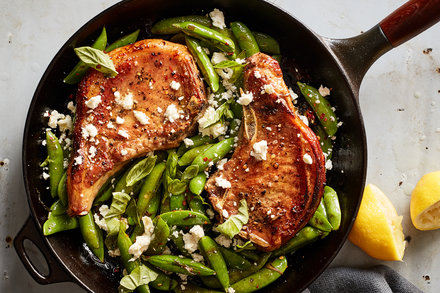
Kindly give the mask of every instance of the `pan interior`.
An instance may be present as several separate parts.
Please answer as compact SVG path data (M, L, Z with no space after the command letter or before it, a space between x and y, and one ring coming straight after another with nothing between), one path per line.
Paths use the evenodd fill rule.
M70 96L75 93L75 87L64 84L61 80L77 61L72 49L73 47L90 43L104 25L111 40L139 28L141 32L139 39L151 37L148 32L152 24L161 19L172 16L206 13L217 7L225 12L227 22L240 19L255 31L268 33L279 40L283 56L294 61L295 67L286 65L290 73L285 73L286 81L291 85L295 78L295 68L309 76L316 87L322 84L332 89L331 102L337 109L337 113L344 125L339 130L333 157L333 169L328 172L328 184L336 189L340 197L343 214L341 228L324 239L301 250L289 259L289 268L279 281L267 288L271 292L286 292L301 291L322 272L334 257L344 241L358 207L365 178L366 158L365 137L362 120L357 101L341 69L318 37L296 20L281 10L265 2L256 0L243 0L205 1L201 0L181 1L175 0L169 1L136 0L122 2L105 11L86 24L66 42L49 65L36 90L28 114L24 136L23 157L24 176L31 211L38 225L42 227L47 215L47 206L51 203L50 195L41 177L39 165L44 158L45 150L41 143L46 125L41 113L52 108L64 113ZM96 262L83 244L78 230L51 236L45 240L63 265L85 289L95 292L113 292L117 287L121 275L117 262L106 256L106 265Z

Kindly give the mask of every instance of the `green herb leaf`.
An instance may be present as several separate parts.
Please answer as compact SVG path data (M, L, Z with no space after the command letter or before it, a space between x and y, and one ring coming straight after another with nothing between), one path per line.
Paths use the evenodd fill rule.
M103 73L108 74L115 77L118 73L115 68L113 62L109 56L101 50L96 49L88 46L76 48L74 50L76 54L80 59L82 61L88 66L94 68L94 69Z
M132 186L136 183L144 178L151 173L155 165L156 160L157 156L150 156L142 160L132 167L128 173L126 179L126 183L128 187Z
M129 225L136 225L134 224L140 225L140 219L136 206L136 201L135 199L131 199L126 209L126 213L128 218L128 221Z
M177 195L181 194L185 192L187 187L187 183L182 181L178 179L170 179L168 185L168 192L172 194L173 195Z
M181 177L182 182L183 181L187 181L193 178L198 175L199 170L199 166L197 165L189 165L184 171Z
M229 117L232 114L227 111L230 111L230 103L232 102L232 98L231 100L227 101L218 107L215 112L206 123L205 129L221 121L223 117L227 112Z
M237 244L236 247L239 248L235 251L238 252L239 252L243 250L255 250L256 248L251 241L248 241L242 245Z
M245 199L241 199L240 202L240 206L238 209L238 214L230 216L224 223L220 224L217 228L219 232L223 234L232 238L237 234L239 233L243 226L243 225L247 224L249 219L247 203Z
M128 194L121 192L113 192L113 199L108 213L106 214L105 219L109 219L114 217L119 218L125 212L127 205L131 198Z
M45 160L40 164L40 167L46 167L49 163L49 161L50 159L48 155Z
M155 280L158 276L158 274L146 266L145 265L141 265L135 268L130 274L125 276L121 279L119 289L118 287L118 292L123 293L133 292L133 291L140 286L145 285Z
M105 241L105 244L108 250L112 250L116 248L117 248L117 239L121 223L121 221L116 217L111 217L113 218L105 219L107 227L107 233Z
M222 61L215 65L214 66L215 69L231 68L238 67L243 67L247 64L242 64L236 61L232 60L224 60L226 61Z

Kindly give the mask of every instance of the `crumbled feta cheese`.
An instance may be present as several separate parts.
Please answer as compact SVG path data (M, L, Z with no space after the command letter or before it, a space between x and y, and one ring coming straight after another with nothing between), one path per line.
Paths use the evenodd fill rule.
M308 118L307 117L302 115L298 115L300 119L301 119L304 124L308 126L309 124Z
M325 168L328 170L332 170L333 167L332 162L331 160L327 160L325 163Z
M76 107L72 101L70 101L67 105L67 109L71 111L73 113L77 112L76 111Z
M105 220L103 215L100 215L103 217L100 217L96 212L94 215L93 213L94 219L94 220L96 224L100 229L105 231L108 232L108 227Z
M108 122L106 126L108 126L106 127L110 129L114 128L115 128L115 127L111 121L109 122Z
M262 77L259 71L254 71L254 74L255 78L259 79L260 78Z
M313 162L313 161L312 157L308 154L306 154L308 153L304 154L303 159L304 163L308 164L312 164Z
M108 255L113 258L116 257L120 256L121 255L120 250L119 248L115 248L117 249L109 250L108 251Z
M223 12L216 8L214 10L209 13L209 15L212 20L212 25L221 29L226 28L224 16Z
M342 120L341 122L338 122L337 127L341 127L343 124Z
M290 87L289 89L289 93L291 97L292 100L296 100L298 97L298 95L294 92L293 91Z
M199 125L199 130L203 136L211 136L214 138L216 138L222 135L224 135L226 134L228 129L226 125L221 123L217 123L209 127L201 129Z
M42 174L43 179L46 180L51 176L47 173L45 172L44 172Z
M123 108L123 109L128 110L132 109L134 103L133 99L133 95L130 93L125 94L127 95L121 96L121 94L117 91L115 91L114 94L116 103Z
M119 124L123 124L125 121L126 120L118 116L116 118L116 123Z
M322 97L324 97L330 95L330 89L329 89L326 87L324 87L321 85L318 90Z
M128 154L128 151L124 149L121 150L121 155L125 156L126 155Z
M232 287L228 287L227 289L227 293L235 293L235 291Z
M261 140L260 142L254 143L253 148L253 149L250 154L250 155L254 157L258 160L266 160L267 150L268 150L267 141L265 140Z
M179 89L181 85L180 83L173 80L174 81L171 81L170 85L171 89L176 90L176 91L179 90Z
M50 113L49 117L48 126L52 128L56 128L58 124L58 120L64 119L65 117L65 115L64 114L60 114L58 111L54 110Z
M215 240L218 244L223 246L227 248L231 246L232 242L232 239L222 234L215 238Z
M242 93L238 100L237 101L238 104L245 105L245 106L250 104L253 100L254 97L253 96L252 92L246 92L248 93L243 92Z
M76 165L78 165L82 164L83 161L82 156L78 155L80 156L75 157L74 160Z
M265 84L263 87L262 92L261 90L261 94L268 93L266 94L271 94L275 93L275 91L272 85L268 84Z
M97 150L95 146L90 146L89 151L89 157L92 158L96 156L97 152Z
M204 259L204 258L201 254L195 253L191 254L191 255L194 261L198 262L202 262Z
M223 188L231 188L231 183L226 179L221 176L215 178L215 182L216 186Z
M186 147L190 147L190 146L194 145L194 144L193 140L189 139L190 138L186 138L183 140Z
M172 104L168 106L165 112L165 117L172 123L179 118L180 115L179 114L176 105Z
M227 210L222 210L222 215L224 218L228 218L229 216L229 214Z
M145 113L140 111L136 111L134 110L133 112L135 117L139 122L140 124L145 125L149 123L149 119Z
M129 135L126 130L122 130L122 129L118 131L118 134L123 137L128 139L129 137Z
M189 233L183 235L184 247L189 253L192 253L198 249L198 243L200 239L204 236L204 231L201 225L195 225L190 229Z
M212 219L214 218L215 214L211 209L207 209L206 212L209 218Z
M98 95L93 97L92 97L88 100L85 103L86 106L91 109L95 109L101 102L102 101L101 96L102 95Z
M153 237L154 225L150 217L146 216L142 216L142 221L144 225L144 233L141 235L136 237L136 239L134 243L129 247L128 252L134 256L130 260L130 261L134 261L134 260L139 258L143 252L147 250L150 243Z
M218 52L214 52L211 58L211 62L214 66L215 65L219 63L224 61L228 61L229 60L224 53Z
M162 113L163 112L162 108L158 107L157 106L157 111L158 113Z
M73 129L73 124L72 119L70 115L66 115L63 119L58 120L58 126L61 132L70 131Z
M83 127L82 128L82 136L84 139L88 139L90 137L92 139L98 134L98 130L97 129L94 125L90 124L88 124Z
M221 69L216 69L217 74L223 79L226 80L230 80L233 75L234 71L230 68L219 68Z
M219 170L223 170L223 168L224 164L229 160L226 158L219 160L216 165Z

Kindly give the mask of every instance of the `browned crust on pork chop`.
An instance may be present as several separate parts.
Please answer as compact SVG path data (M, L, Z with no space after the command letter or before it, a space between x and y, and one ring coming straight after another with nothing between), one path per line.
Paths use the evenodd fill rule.
M240 232L240 236L251 241L265 251L274 251L295 235L310 219L317 207L321 198L325 181L325 160L318 139L311 129L299 118L293 105L278 62L265 54L257 53L247 59L248 64L245 69L244 78L244 88L253 94L253 101L247 106L243 107L244 115L239 137L238 145L231 159L208 180L206 187L214 208L218 211L224 222L225 216L237 214L241 199L246 199L249 211L249 221ZM268 144L266 160L257 160L252 154L254 144L265 140ZM231 188L224 189L216 184L216 177L222 177L231 183Z
M68 211L70 215L83 215L89 211L96 195L102 185L128 162L134 158L146 155L150 151L167 149L177 147L184 138L192 134L195 130L197 117L206 103L205 88L193 58L185 46L157 39L148 39L108 52L119 74L112 79L92 69L81 82L76 96L77 107L73 138L73 154L68 168L67 187L69 198L69 207ZM99 100L98 95L101 101L96 105L91 99Z

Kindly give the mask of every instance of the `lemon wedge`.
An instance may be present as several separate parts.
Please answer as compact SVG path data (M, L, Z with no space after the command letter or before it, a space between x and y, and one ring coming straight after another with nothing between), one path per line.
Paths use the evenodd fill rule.
M360 248L371 257L383 260L403 260L405 245L404 235L402 231L402 216L398 216L396 210L391 202L388 198L379 188L372 184L368 184L364 190L363 197L356 220L349 235L349 240Z
M420 179L413 191L411 196L410 211L412 222L415 227L420 230L432 230L440 228L440 171L436 171L425 175Z

